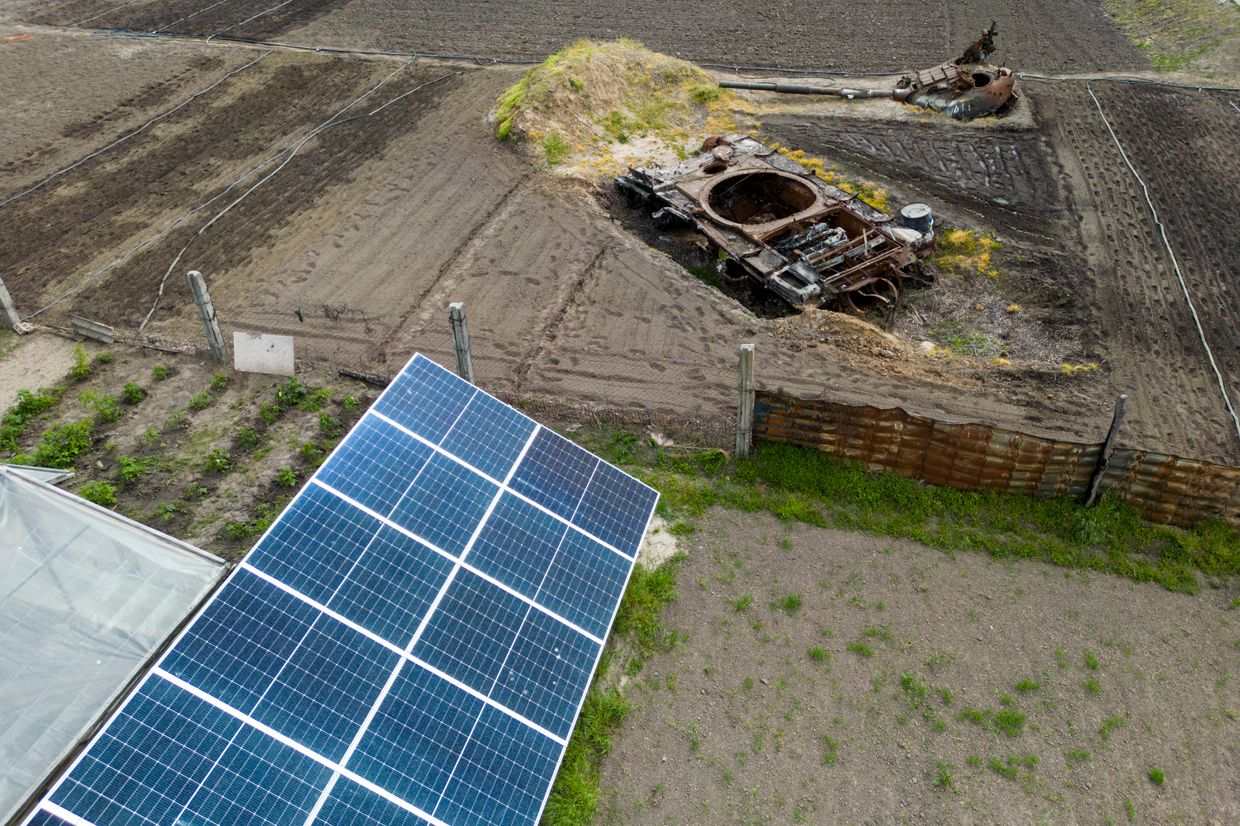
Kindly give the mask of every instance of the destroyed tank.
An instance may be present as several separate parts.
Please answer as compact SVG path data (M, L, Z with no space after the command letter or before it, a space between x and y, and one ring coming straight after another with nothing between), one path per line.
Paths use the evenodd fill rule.
M830 184L792 160L748 136L732 135L708 138L700 153L670 169L631 168L614 182L632 205L647 208L659 225L697 230L715 247L721 277L752 280L795 308L821 306L856 312L876 304L893 310L909 280L924 282L918 254L933 243L933 221L928 208L907 209L900 222L855 195Z
M720 87L784 93L826 95L850 99L877 99L887 98L941 112L956 120L967 120L983 116L1002 114L1016 98L1014 73L1007 67L993 65L987 61L995 49L996 24L993 20L990 27L955 60L932 67L903 75L892 91L778 82L720 81Z

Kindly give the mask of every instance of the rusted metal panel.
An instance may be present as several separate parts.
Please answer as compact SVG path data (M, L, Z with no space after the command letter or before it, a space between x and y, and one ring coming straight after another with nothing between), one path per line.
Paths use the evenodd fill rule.
M709 138L696 155L671 168L632 168L614 180L618 189L632 204L653 207L652 218L662 226L697 230L722 253L719 264L721 278L749 278L793 307L823 305L856 310L855 301L877 301L891 307L899 299L908 278L924 281L925 275L918 265L918 253L934 243L932 219L921 229L894 223L893 218L752 138L736 134Z
M944 422L896 408L847 405L823 400L805 400L769 390L757 392L754 437L761 441L790 443L813 448L881 470L953 488L1010 491L1049 496L1083 496L1102 452L1102 444L1062 441L974 423ZM1189 527L1205 518L1218 518L1240 526L1240 469L1146 451L1117 448L1101 481L1102 488L1132 505L1146 520Z

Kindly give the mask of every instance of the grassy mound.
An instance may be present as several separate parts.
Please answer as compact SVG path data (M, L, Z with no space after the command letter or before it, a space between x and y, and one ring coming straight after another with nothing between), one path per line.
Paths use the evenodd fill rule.
M641 156L673 155L682 157L697 147L705 136L738 130L750 106L737 96L718 87L715 81L695 65L651 51L635 41L623 39L609 42L579 41L546 59L500 96L493 116L498 140L521 139L538 149L549 167L569 164L604 167L629 162Z

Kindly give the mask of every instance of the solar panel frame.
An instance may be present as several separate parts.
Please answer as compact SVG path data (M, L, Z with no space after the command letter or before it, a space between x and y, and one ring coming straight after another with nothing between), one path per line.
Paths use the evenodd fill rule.
M520 726L520 731L537 734L555 744L554 761L546 767L545 783L531 822L538 822L548 802L553 782L565 756L568 739L577 722L601 659L603 645L616 619L620 602L632 574L640 541L648 530L658 500L658 493L638 480L632 480L645 494L647 513L635 543L617 537L632 548L627 553L617 546L586 530L572 519L590 491L594 475L601 467L622 477L632 479L617 469L416 353L286 507L221 586L200 608L139 682L132 692L100 728L90 742L54 783L42 801L27 816L26 823L65 822L79 824L86 822L51 800L96 745L153 680L161 680L237 718L240 731L247 737L256 734L310 758L323 768L333 771L328 783L322 788L308 821L320 818L326 808L328 819L315 822L336 822L333 812L355 811L362 820L349 818L348 823L385 822L370 817L364 802L373 803L373 808L395 807L406 815L409 823L446 823L433 814L448 799L449 790L471 787L465 780L456 781L456 769L486 771L487 763L476 749L495 751L474 740L472 729L434 809L412 811L408 802L346 767L387 699L394 684L411 664L419 669L418 672L461 691L481 706L474 724L475 729L485 717L494 720L484 730L501 731L502 727ZM353 740L338 761L287 735L239 709L231 709L224 702L163 668L165 663L236 580L247 574L285 591L313 611L307 637L319 622L337 623L393 651L397 644L328 607L367 551L360 551L344 581L321 604L258 568L251 561L308 492L328 492L381 525L371 541L384 531L410 536L432 553L432 558L451 567ZM456 578L463 574L467 580L479 579L485 586L504 594L504 599L525 603L522 628L532 615L538 623L555 620L550 627L568 629L595 645L578 690L572 692L572 710L561 735L538 724L475 689L467 686L413 653ZM417 471L409 490L423 472L438 458L445 457L478 476L496 490L465 543L453 554L460 535L447 548L440 547L390 519L400 510L399 502L387 514L381 514L319 479L342 451L353 449L350 439L362 426L377 420L414 439L423 448L431 449L427 459ZM550 576L560 549L553 555L535 594L526 594L475 567L466 560L503 497L512 496L563 524L560 546L570 539L579 546L583 541L625 560L625 574L616 591L613 577L613 597L602 634L589 630L536 601L545 580ZM528 435L519 453L510 459L501 455L485 470L467 462L440 445L452 435L454 425L478 398L488 400L483 404L507 418L506 432L524 433L523 424L528 425ZM547 497L537 490L537 485L525 485L527 492L518 491L515 477L532 445L543 435L543 442L556 448L549 453L553 475L559 462L565 467L591 465L590 476L585 481L569 515L565 515L567 497ZM429 397L438 407L428 422L409 418L400 407L392 407L391 398L409 388L401 388L401 381L415 372L452 378L450 392L429 388ZM485 428L473 426L468 437L459 440L475 449L484 442ZM465 398L455 419L450 417L450 405L445 400ZM354 803L342 802L335 792L342 782ZM519 629L505 656L505 663L523 639ZM467 803L453 799L449 805L472 812ZM493 678L492 691L499 685L504 666ZM290 665L297 649L285 659L281 668ZM421 431L439 437L433 444ZM373 798L357 798L361 788ZM578 452L593 462L577 460ZM537 501L537 498L548 499L549 505ZM414 448L409 455L425 452ZM510 765L528 769L524 763ZM502 478L492 474L504 470ZM467 752L476 756L466 761ZM373 505L387 500L372 500Z

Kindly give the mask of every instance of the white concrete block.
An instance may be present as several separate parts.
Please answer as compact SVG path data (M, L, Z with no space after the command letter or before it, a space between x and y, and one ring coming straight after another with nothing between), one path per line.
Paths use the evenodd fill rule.
M233 337L234 366L237 371L291 376L295 373L294 350L294 340L292 336L257 334L235 331Z

